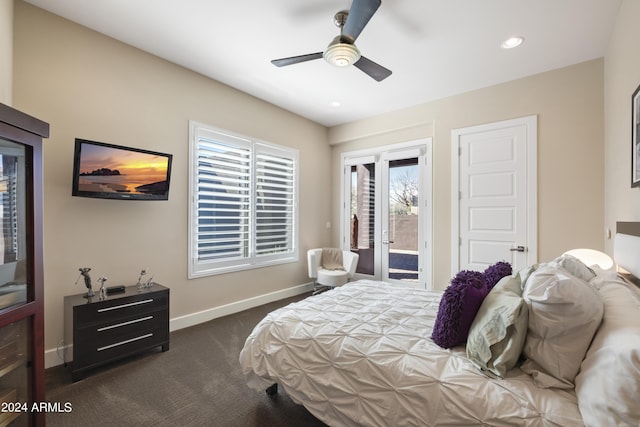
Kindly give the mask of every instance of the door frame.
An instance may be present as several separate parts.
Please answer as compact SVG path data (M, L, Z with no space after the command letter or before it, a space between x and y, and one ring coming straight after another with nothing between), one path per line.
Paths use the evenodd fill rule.
M537 204L537 115L523 117L462 128L452 129L451 134L451 275L457 274L459 270L460 242L460 226L459 222L460 214L459 210L460 204L460 141L462 136L482 132L523 125L526 127L526 141L527 169L525 174L527 181L527 266L536 263L538 255L537 240L537 217L538 213Z
M426 289L433 289L433 195L433 157L432 137L360 150L341 153L340 200L340 248L350 250L350 221L347 213L348 205L346 195L350 195L350 183L346 178L346 169L357 162L369 161L376 164L375 178L376 182L375 201L376 209L374 214L376 225L374 233L374 238L376 242L374 253L374 277L356 273L356 279L363 279L382 280L382 221L383 217L381 212L382 202L382 163L395 153L408 151L412 150L424 159L424 166L420 160L420 167L419 177L422 190L420 196L420 208L424 213L419 224L419 243L422 247L418 249L422 255L422 271L419 271L419 278L424 284Z

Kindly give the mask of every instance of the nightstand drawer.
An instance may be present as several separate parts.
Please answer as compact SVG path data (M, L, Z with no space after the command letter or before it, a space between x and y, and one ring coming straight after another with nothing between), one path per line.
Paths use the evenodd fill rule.
M144 294L139 297L131 297L110 301L104 301L75 307L75 320L78 325L85 326L95 324L100 324L139 315L166 307L168 304L168 293L164 292L157 292L152 294Z
M109 344L131 334L131 332L139 332L148 331L155 328L167 327L168 323L167 311L155 311L132 317L86 326L77 329L75 334L74 341L84 347L86 342L99 347Z
M102 339L81 347L76 355L77 359L73 363L73 369L78 369L83 368L109 360L115 360L161 344L169 339L166 327L158 327L149 329L130 330L126 333L117 337L117 339Z

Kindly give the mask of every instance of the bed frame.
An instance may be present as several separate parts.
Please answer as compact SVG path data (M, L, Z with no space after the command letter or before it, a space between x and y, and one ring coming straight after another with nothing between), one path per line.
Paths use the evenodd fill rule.
M616 222L616 235L614 241L614 257L615 261L618 266L618 273L627 280L639 287L640 287L640 266L638 261L640 258L640 222Z

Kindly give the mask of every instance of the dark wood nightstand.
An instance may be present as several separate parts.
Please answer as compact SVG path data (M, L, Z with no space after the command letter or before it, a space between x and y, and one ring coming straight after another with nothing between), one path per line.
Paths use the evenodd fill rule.
M126 286L124 292L108 295L106 299L100 301L97 295L89 300L82 294L64 297L65 313L65 339L67 345L73 345L73 361L69 364L73 381L81 379L88 370L112 361L119 359L159 346L166 352L169 348L169 289L156 283L150 288L140 289L136 286Z

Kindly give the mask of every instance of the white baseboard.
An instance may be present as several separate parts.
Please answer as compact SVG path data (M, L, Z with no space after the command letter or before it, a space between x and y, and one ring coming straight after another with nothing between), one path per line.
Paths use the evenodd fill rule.
M313 284L309 283L270 293L220 306L194 313L170 319L169 326L170 332L192 326L221 317L232 314L265 304L301 294L313 290Z
M62 355L64 351L69 352L66 354L71 354L72 347L60 346L62 347L46 350L45 349L44 359L45 365L45 369L51 367L63 364L65 360L62 360ZM60 352L60 357L59 354L59 350Z
M309 283L266 294L197 312L170 319L169 324L169 328L170 332L185 328L209 321L217 318L236 313L255 307L287 298L299 295L306 292L310 292L313 288L313 283ZM55 366L65 363L58 354L64 352L71 358L72 346L65 347L61 347L47 350L45 352L45 368L49 368Z

